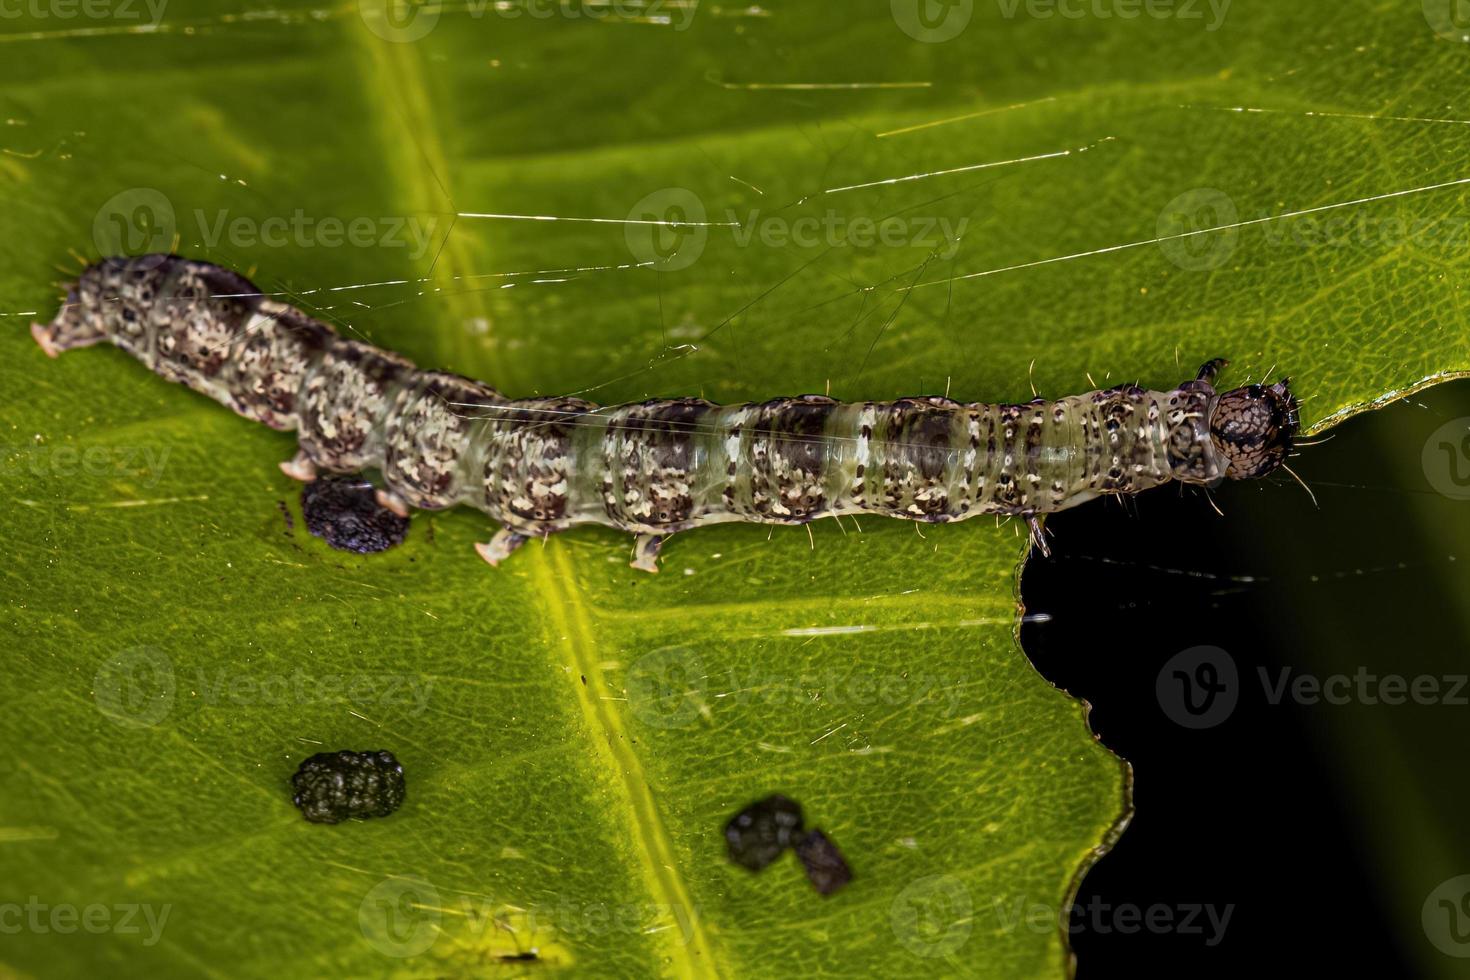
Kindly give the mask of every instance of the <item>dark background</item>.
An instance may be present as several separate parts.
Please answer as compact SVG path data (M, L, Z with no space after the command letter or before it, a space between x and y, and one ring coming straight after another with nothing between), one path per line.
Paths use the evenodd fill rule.
M1470 827L1464 822L1470 689L1448 697L1470 667L1466 638L1470 633L1470 503L1443 495L1452 461L1435 430L1470 413L1470 383L1458 381L1349 421L1290 463L1315 491L1320 507L1287 475L1254 484L1230 483L1213 492L1221 518L1200 490L1162 489L1124 502L1100 501L1050 519L1054 557L1030 562L1021 587L1029 616L1021 642L1042 675L1093 706L1091 724L1105 744L1133 765L1135 817L1115 848L1086 875L1077 898L1072 939L1082 978L1134 975L1239 976L1249 969L1339 971L1368 976L1470 975L1470 961L1441 953L1420 922L1425 901L1443 881L1470 872ZM1357 674L1435 678L1437 703L1371 704ZM1346 704L1272 695L1283 669L1320 679L1347 675ZM1201 911L1191 932L1172 926L1121 931L1129 907L1182 923L1191 904L1233 909L1220 937ZM1193 680L1194 717L1182 709L1183 684L1176 671ZM1395 692L1368 680L1369 694ZM1219 688L1211 702L1199 682ZM1224 652L1188 653L1201 645Z

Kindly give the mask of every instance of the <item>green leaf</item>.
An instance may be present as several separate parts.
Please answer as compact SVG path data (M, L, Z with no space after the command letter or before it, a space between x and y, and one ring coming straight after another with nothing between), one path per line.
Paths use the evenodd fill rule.
M1069 968L1060 916L1077 875L1127 818L1126 768L1089 736L1084 708L1036 676L1015 643L1019 527L825 523L812 529L721 527L674 538L656 579L629 570L624 536L578 529L489 570L470 548L490 532L478 513L418 515L405 547L368 559L334 554L287 519L297 489L274 468L293 445L101 348L46 362L23 328L55 308L54 282L101 252L168 247L237 268L350 333L518 394L588 392L605 403L688 393L728 401L825 390L845 399L948 393L969 400L1023 400L1129 381L1171 388L1211 356L1232 357L1227 384L1288 372L1317 425L1470 367L1459 276L1467 261L1462 185L1465 132L1443 104L1467 64L1435 6L1352 10L1325 0L1148 6L1056 7L1024 0L942 6L797 4L590 7L428 8L388 21L378 7L190 5L143 32L115 6L66 17L55 0L0 26L1 135L0 336L7 561L0 570L12 659L0 721L0 849L25 928L0 947L0 968L45 976L132 973L478 975L533 948L547 965L618 975L896 974L913 970L1056 977ZM849 857L854 883L822 900L789 859L755 877L727 862L719 828L742 805L776 790L795 796ZM319 749L382 747L404 761L409 802L390 819L331 827L306 825L289 804L288 776ZM1098 656L1127 656L1127 642L1099 622Z

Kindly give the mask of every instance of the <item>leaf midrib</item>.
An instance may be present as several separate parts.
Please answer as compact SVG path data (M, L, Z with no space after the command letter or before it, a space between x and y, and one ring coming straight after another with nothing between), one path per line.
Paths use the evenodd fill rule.
M559 548L534 548L516 557L526 562L536 583L536 595L543 603L588 728L601 733L595 748L604 767L613 771L627 814L627 825L645 884L658 907L678 917L680 909L688 931L687 942L672 941L670 929L657 932L669 972L678 977L719 976L718 962L680 874L668 833L654 800L641 762L616 710L602 670L587 609L571 585L577 579L566 555ZM449 195L452 182L419 65L416 45L375 42L365 30L350 30L374 69L366 83L377 93L371 104L392 106L411 135L408 141L384 132L384 154L392 173L420 199L423 187L440 187ZM449 277L472 274L471 262L450 231L434 270ZM443 300L463 317L490 319L478 293L446 292ZM419 211L432 209L423 199L410 201ZM403 149L411 144L417 153Z
M576 593L562 584L576 581L576 572L562 548L537 548L532 552L532 575L538 595L544 597L558 646L571 670L569 676L588 727L604 735L597 747L605 766L616 773L629 814L630 832L645 880L660 909L689 926L688 944L664 941L673 972L679 977L719 976L718 962L678 868L671 841L653 796L643 765L615 707L621 698L607 686L587 608Z

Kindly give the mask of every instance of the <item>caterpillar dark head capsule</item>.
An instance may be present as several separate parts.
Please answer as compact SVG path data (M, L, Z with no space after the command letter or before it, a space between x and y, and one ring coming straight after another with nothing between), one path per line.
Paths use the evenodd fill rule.
M1289 390L1289 379L1271 386L1253 385L1221 393L1211 419L1210 432L1215 448L1227 463L1226 477L1236 479L1256 479L1271 474L1284 463L1293 438L1300 427L1298 403Z

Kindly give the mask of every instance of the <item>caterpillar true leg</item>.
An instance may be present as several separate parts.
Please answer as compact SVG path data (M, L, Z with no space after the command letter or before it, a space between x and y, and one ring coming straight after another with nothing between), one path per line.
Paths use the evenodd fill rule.
M317 466L311 456L304 450L299 449L292 458L279 464L281 471L290 477L299 481L308 483L314 481L318 474ZM405 513L399 516L407 516Z
M511 399L474 380L419 368L397 354L339 336L327 325L267 296L228 269L171 255L106 259L84 271L55 319L31 332L47 355L108 340L155 371L280 431L297 431L299 452L280 469L303 482L321 472L382 472L378 503L396 513L470 505L485 512L503 528L476 551L493 566L529 540L588 523L635 533L633 567L654 573L668 535L716 523L806 524L819 518L872 514L927 523L949 523L988 514L1024 518L1036 550L1050 555L1042 518L1100 496L1135 494L1172 481L1210 486L1224 479L1261 478L1282 467L1299 424L1298 407L1286 381L1216 392L1224 359L1207 361L1196 377L1167 392L1128 386L1023 404L994 404L927 397L842 404L822 395L722 406L691 397L601 407L575 397Z
M630 563L630 567L643 571L656 574L659 570L657 564L662 546L668 535L646 534L638 534L634 543L634 560Z
M492 567L497 566L529 540L529 536L512 531L507 528L500 528L488 543L476 543L475 548L478 554Z

